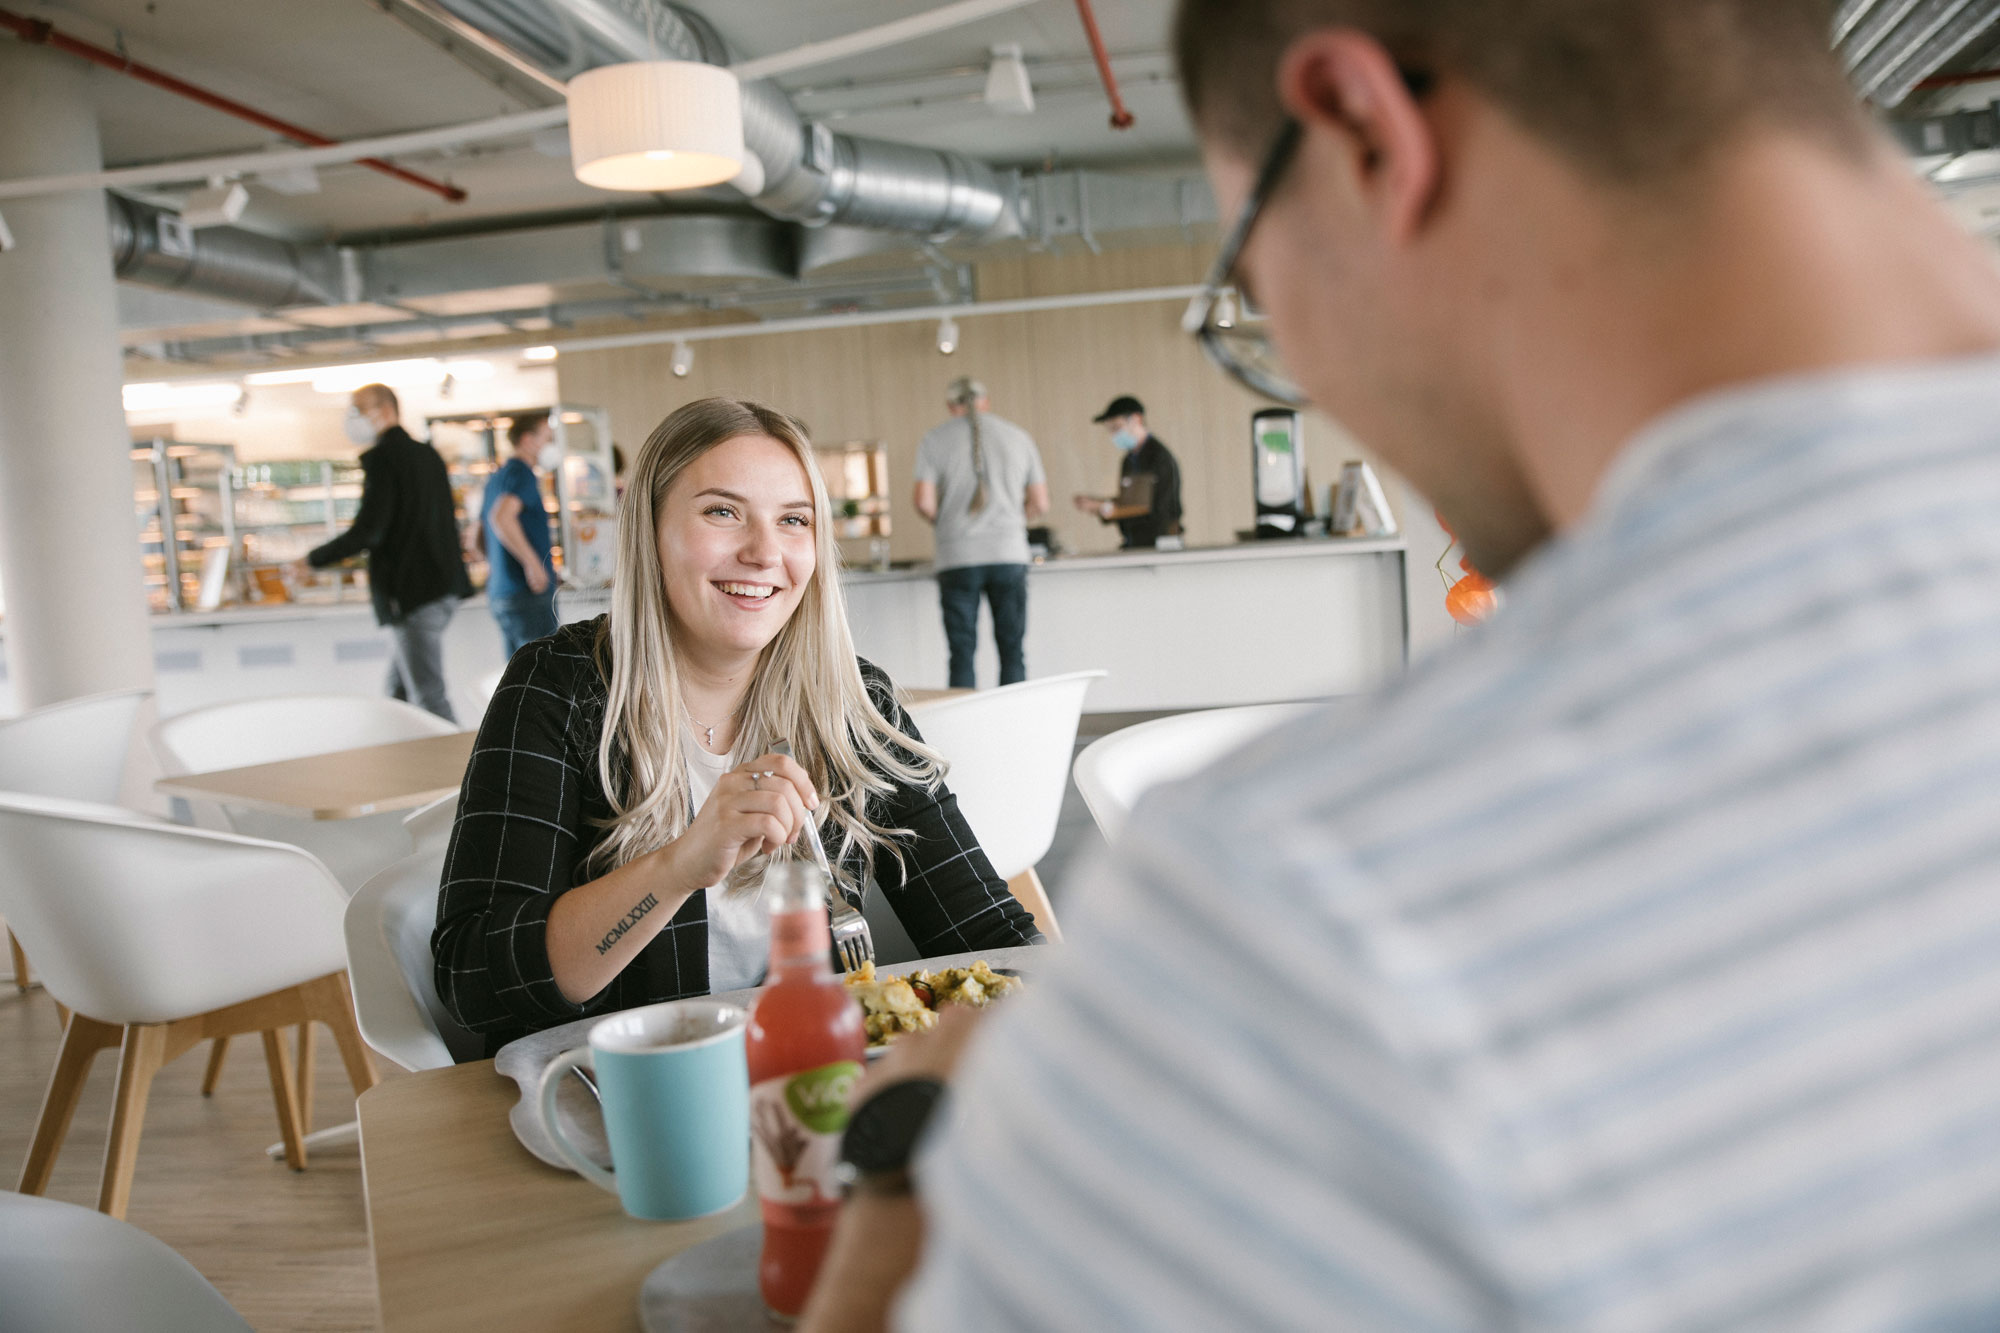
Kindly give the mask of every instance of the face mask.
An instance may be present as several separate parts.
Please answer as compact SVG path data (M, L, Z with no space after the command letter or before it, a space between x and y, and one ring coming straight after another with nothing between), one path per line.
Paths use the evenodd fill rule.
M343 422L343 427L346 437L352 442L358 445L370 445L374 443L377 433L373 424L356 408L350 407Z
M1130 429L1122 428L1113 433L1112 440L1114 446L1122 452L1129 451L1137 447L1140 442L1137 436Z

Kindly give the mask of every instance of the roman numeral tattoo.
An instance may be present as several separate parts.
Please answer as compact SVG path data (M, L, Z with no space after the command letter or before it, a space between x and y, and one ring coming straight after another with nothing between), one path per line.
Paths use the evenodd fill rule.
M610 951L625 934L657 905L656 894L649 893L624 917L618 921L595 947L598 954L602 955Z

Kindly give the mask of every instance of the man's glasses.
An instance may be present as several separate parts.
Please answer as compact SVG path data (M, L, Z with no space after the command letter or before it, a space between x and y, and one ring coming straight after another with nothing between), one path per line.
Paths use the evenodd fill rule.
M1252 391L1294 408L1306 406L1306 395L1280 364L1265 318L1251 308L1234 282L1234 271L1250 233L1279 177L1296 151L1303 133L1298 122L1288 118L1277 136L1199 294L1192 299L1183 319L1183 329L1195 337L1210 360Z
M1254 392L1290 407L1306 407L1307 396L1281 364L1265 318L1250 307L1233 275L1252 228L1303 137L1299 121L1287 117L1267 153L1251 191L1226 238L1200 293L1192 299L1183 319L1183 329L1196 338L1210 360ZM1436 82L1430 71L1402 66L1398 72L1413 97L1423 99Z

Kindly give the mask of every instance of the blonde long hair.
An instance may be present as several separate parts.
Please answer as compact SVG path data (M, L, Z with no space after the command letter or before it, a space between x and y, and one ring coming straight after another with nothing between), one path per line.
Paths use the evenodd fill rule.
M895 841L908 830L886 828L867 818L867 799L904 783L933 788L943 779L940 757L891 724L871 700L859 670L846 615L828 495L804 427L790 417L755 402L715 397L690 402L669 415L644 442L633 465L619 520L617 573L609 617L597 640L597 657L610 685L598 755L599 775L613 812L608 834L590 857L599 874L667 844L685 832L693 816L682 688L658 538L659 517L672 485L697 458L732 438L766 436L788 447L805 471L811 488L816 569L791 617L760 655L737 734L737 754L756 755L785 738L820 793L823 835L836 862L849 847L860 847L869 867L884 846L901 860ZM730 876L732 890L760 882L765 859L756 857Z

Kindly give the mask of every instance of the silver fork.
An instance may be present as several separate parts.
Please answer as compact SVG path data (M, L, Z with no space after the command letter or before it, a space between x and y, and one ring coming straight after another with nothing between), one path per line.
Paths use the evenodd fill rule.
M835 952L843 971L854 971L875 958L872 936L865 918L837 889L837 881L824 848L816 823L809 817L806 822L804 835L816 863L826 880L828 898L830 931ZM780 741L772 746L772 752L787 757L795 757L788 742Z

